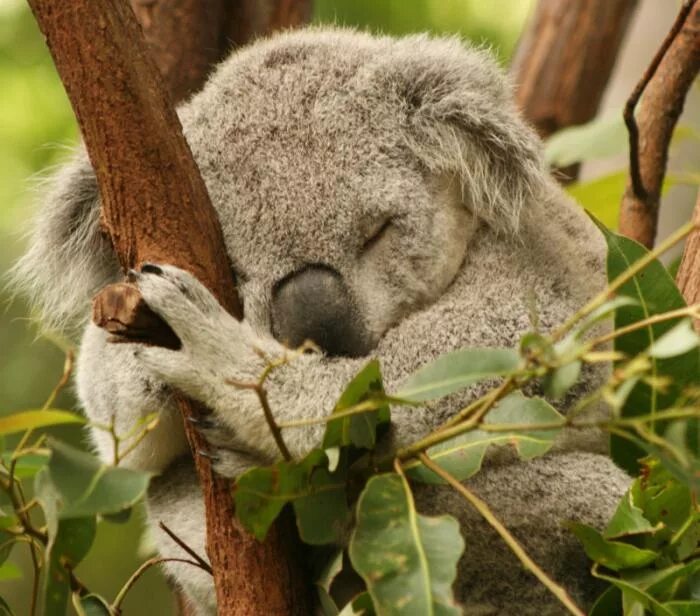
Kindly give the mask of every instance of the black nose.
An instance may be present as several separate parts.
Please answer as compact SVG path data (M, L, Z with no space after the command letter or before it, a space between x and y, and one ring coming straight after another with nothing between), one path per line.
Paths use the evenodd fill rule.
M311 340L331 356L359 356L367 354L371 348L371 342L354 300L340 274L326 265L314 264L305 267L281 280L273 290L272 311L273 333L277 340L292 348L297 347L307 340Z

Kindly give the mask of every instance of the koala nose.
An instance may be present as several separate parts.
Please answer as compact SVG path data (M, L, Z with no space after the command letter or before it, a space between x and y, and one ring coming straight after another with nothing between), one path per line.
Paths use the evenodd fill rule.
M275 339L292 348L296 347L310 339L329 355L354 357L367 354L371 348L371 342L354 300L341 275L334 269L322 264L313 264L305 267L281 280L274 288L272 299L272 328Z

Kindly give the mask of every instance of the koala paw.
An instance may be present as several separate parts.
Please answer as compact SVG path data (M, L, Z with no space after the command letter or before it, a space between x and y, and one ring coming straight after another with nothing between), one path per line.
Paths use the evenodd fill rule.
M265 365L259 349L264 345L268 354L275 341L261 341L252 331L247 323L238 321L227 312L205 286L189 273L170 265L145 264L140 272L130 272L130 281L137 286L146 304L171 327L181 342L181 347L175 350L156 346L140 346L136 351L136 356L146 368L167 383L208 405L222 406L229 390L235 389L226 382L255 382Z
M229 478L235 478L251 467L273 463L274 459L262 452L251 449L250 443L238 445L238 439L235 432L214 413L200 418L190 418L191 423L197 431L201 433L208 445L208 449L197 453L211 459L212 466L216 473Z

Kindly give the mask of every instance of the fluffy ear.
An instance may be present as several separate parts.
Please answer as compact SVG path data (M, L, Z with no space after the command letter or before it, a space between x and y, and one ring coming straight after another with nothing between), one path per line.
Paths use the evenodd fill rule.
M389 69L384 75L398 100L409 147L431 172L453 176L459 179L465 203L477 215L495 229L511 233L517 230L521 210L526 204L539 202L546 176L541 154L541 142L535 133L521 118L515 107L510 83L489 52L467 48L457 39L433 39L423 35L401 39L388 59Z
M18 292L26 296L37 311L44 326L75 335L89 317L91 297L101 288L116 279L119 271L116 259L107 240L102 237L99 226L99 196L97 182L85 151L80 149L74 157L46 182L46 188L40 191L42 195L40 206L32 219L27 239L27 251L9 273L10 283Z

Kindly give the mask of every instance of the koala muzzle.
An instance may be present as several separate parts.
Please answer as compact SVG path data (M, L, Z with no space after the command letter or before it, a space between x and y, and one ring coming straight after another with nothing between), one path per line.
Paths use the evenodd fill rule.
M291 348L297 347L307 340L311 340L329 355L355 357L367 354L373 346L353 297L342 277L337 271L323 264L316 264L306 266L279 281L273 290L272 305L272 330L276 339Z

